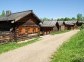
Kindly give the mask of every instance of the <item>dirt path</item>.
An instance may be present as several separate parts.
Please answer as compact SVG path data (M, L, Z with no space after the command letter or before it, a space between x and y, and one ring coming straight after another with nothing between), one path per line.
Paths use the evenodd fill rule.
M70 38L70 37L78 32L78 30L74 30L66 33L54 35L49 35L43 36L41 41L36 42L27 46L22 47L8 52L0 55L0 62L49 62L50 60L50 58L51 56L62 43Z

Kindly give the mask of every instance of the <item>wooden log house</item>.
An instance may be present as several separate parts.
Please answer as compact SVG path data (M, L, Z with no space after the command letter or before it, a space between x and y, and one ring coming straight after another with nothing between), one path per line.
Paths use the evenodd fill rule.
M77 25L79 25L80 24L81 26L81 23L77 23L77 21L55 21L57 20L53 21L49 20L50 21L44 21L40 23L41 30L42 34L48 34L52 31L60 31L69 30L76 29Z
M77 21L76 24L78 27L82 25L83 23L84 25L84 22L82 21Z
M78 21L65 21L64 23L66 31L67 30L71 30L76 29L76 22Z
M58 30L59 31L64 31L65 30L65 26L63 21L58 21L56 22L56 26Z
M44 21L40 23L41 33L44 34L48 34L52 31L57 31L56 22L58 21L53 21L49 20L51 21Z
M57 21L56 25L58 29L58 31L67 30L79 29L77 28L82 25L84 22L82 21L71 20L69 21Z
M16 40L20 38L21 39L22 38L23 40L23 37L27 37L27 38L31 36L38 35L39 35L40 30L39 23L41 22L39 18L36 16L32 10L27 10L29 11L25 11L14 13L12 13L8 11L7 13L6 11L6 16L2 17L0 17L0 40L3 41L4 40L6 36L5 35L8 33L7 37L10 39L12 39ZM4 36L3 35L4 32Z

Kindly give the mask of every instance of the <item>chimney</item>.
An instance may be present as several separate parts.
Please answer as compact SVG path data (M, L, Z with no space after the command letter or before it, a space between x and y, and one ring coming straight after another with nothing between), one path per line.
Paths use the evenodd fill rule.
M6 16L7 16L11 15L11 11L9 10L7 11L6 12Z

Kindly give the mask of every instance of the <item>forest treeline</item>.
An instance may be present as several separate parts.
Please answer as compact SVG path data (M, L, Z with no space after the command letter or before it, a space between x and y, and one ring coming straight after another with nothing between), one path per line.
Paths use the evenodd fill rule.
M46 21L52 20L61 21L75 21L73 20L78 21L84 21L84 16L81 14L79 13L75 16L77 17L68 18L70 17L60 18L55 19L51 18L48 18L44 17L46 18L41 18L41 20Z
M55 19L51 18L46 18L48 17L41 18L42 21L47 21L51 20L62 21L74 21L72 20L80 21L84 21L84 16L80 13L79 13L75 16L77 17L68 18L70 17L60 18ZM5 16L6 16L6 12L12 12L10 10L6 11L3 10L0 14L0 17Z

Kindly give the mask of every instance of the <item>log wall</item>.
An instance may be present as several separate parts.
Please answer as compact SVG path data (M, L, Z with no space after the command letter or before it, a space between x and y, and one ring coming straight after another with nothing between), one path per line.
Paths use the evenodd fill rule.
M13 33L8 31L4 31L6 32L0 32L0 43L6 43L10 42L14 40Z

